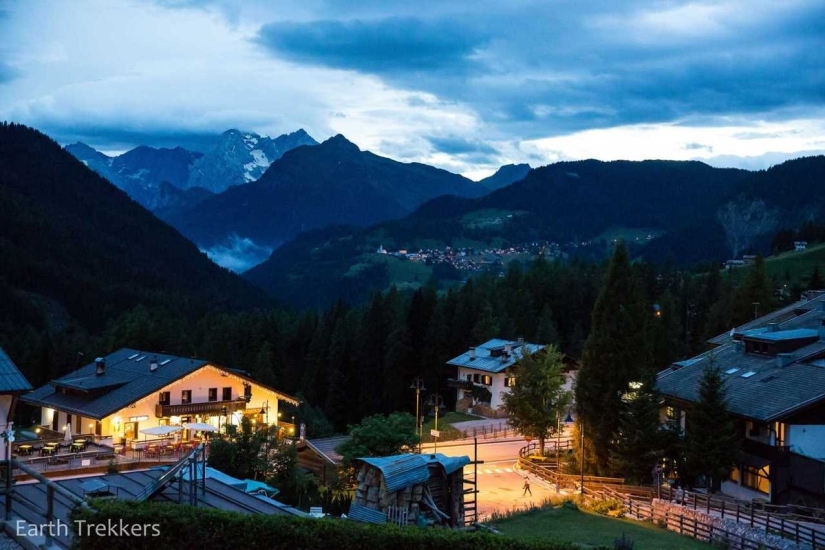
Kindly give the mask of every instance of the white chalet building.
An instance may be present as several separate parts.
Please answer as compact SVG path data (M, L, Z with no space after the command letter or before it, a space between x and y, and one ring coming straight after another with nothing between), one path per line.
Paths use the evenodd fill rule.
M447 365L457 367L456 385L457 401L470 395L471 391L464 387L467 382L486 387L492 394L490 406L494 409L499 409L503 402L501 393L509 393L515 381L514 368L522 356L522 352L533 354L545 348L545 345L527 343L521 338L516 341L497 339L493 339L476 347L472 347L465 353L448 361Z

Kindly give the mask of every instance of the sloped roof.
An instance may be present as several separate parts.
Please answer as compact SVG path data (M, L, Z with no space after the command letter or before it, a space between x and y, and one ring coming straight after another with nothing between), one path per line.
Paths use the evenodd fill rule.
M788 330L792 328L805 328L788 326L797 323L804 317L821 309L825 298L825 291L808 291L800 300L780 309L735 328L734 333L734 339L740 339L745 333L752 335L768 332L768 325L775 323L784 330ZM723 345L731 340L730 332L726 332L707 341L714 345Z
M171 383L208 365L223 370L227 370L201 359L186 358L160 353L144 352L128 348L124 348L105 356L105 373L97 376L95 361L26 394L20 399L33 405L49 407L90 418L101 419L147 396L157 392ZM285 400L298 404L298 399L276 392ZM61 386L75 391L71 395L59 392ZM150 362L157 360L158 368L154 371L150 371ZM251 379L249 381L261 386L263 385Z
M825 319L825 306L821 305L825 295L821 295L804 309L797 308L797 313L776 325L770 331L756 332L762 324L777 323L775 315L767 316L748 324L748 329L735 331L734 339L727 335L727 340L718 347L688 360L674 363L672 367L659 373L657 377L657 388L666 396L690 402L699 402L699 384L705 368L713 360L724 376L729 410L736 415L764 422L776 421L814 404L825 400L825 342L819 334L819 326ZM781 358L758 353L746 353L742 338L779 341L796 340L806 344Z
M32 389L32 386L22 373L0 347L0 392L13 392L28 391Z
M341 435L326 438L314 439L305 439L304 443L312 449L317 454L329 463L333 465L340 465L343 460L343 456L336 451L336 448L350 439L350 435Z
M514 365L521 359L522 348L531 355L545 348L545 345L526 343L520 345L518 341L514 341L498 339L493 339L475 348L474 358L471 358L471 349L464 353L448 361L447 364L492 373L498 373ZM510 355L492 356L493 350L504 350L508 344L510 348Z
M433 453L421 455L410 454L381 457L368 457L356 459L378 468L384 476L384 481L388 492L394 492L413 485L421 484L428 480L430 476L429 465L435 463L440 465L448 475L470 463L470 459L466 456L458 457L448 457L439 453Z

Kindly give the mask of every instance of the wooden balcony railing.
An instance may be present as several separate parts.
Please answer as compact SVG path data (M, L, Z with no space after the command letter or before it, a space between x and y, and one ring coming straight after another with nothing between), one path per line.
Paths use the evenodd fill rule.
M247 404L246 400L242 399L227 401L216 401L175 405L163 404L158 403L156 406L156 417L161 418L174 416L193 415L220 415L225 407L227 413L246 410Z

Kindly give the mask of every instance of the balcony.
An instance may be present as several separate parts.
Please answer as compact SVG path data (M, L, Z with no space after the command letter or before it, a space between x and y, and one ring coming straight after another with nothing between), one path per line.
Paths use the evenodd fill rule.
M174 416L197 415L217 416L221 414L225 406L227 413L246 410L247 402L244 398L227 401L216 401L175 405L163 404L157 403L155 411L156 417L161 418Z
M750 439L743 440L742 449L745 453L763 458L778 466L788 464L790 455L790 446L775 446L769 445Z

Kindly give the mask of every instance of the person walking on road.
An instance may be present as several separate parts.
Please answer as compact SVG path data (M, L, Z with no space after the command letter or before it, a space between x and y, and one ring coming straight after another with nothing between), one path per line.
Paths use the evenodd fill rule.
M530 486L529 480L527 476L525 476L525 480L523 488L524 489L523 494L524 497L529 492L530 496L532 496L532 492Z

